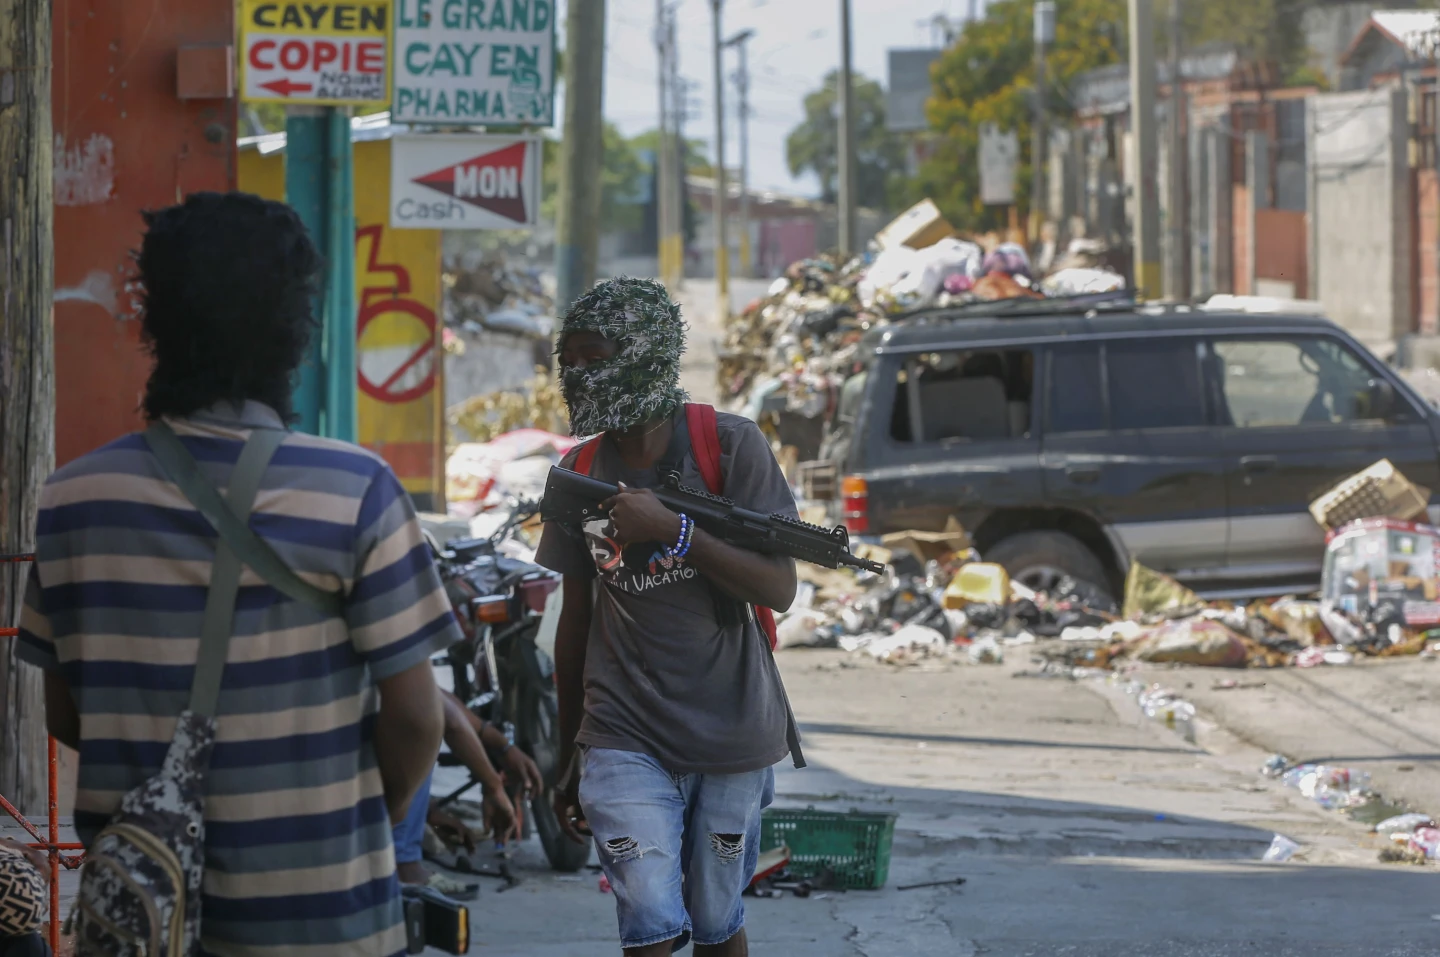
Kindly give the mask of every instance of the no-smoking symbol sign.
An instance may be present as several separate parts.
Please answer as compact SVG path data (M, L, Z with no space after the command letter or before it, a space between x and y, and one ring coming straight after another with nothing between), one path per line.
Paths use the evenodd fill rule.
M436 317L432 310L417 301L396 298L366 303L357 316L357 348L358 384L362 392L381 402L395 404L411 402L428 394L434 387L436 379Z

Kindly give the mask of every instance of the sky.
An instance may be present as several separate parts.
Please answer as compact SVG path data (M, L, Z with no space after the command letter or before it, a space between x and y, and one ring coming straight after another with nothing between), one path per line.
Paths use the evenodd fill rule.
M803 100L840 61L839 0L724 0L721 27L726 38L748 27L756 31L748 50L751 68L750 175L752 186L815 196L820 189L814 176L791 177L785 159L784 143L788 132L803 119ZM605 116L628 136L658 126L657 57L653 40L656 0L607 0L606 67L603 96ZM939 40L931 24L937 13L959 21L969 12L972 0L851 0L853 69L885 85L887 49L936 46ZM681 76L696 83L686 127L687 138L704 140L713 157L713 108L712 17L710 0L677 0ZM725 56L728 167L738 167L739 158L734 86L730 79L738 61L733 49ZM974 4L983 11L984 0Z

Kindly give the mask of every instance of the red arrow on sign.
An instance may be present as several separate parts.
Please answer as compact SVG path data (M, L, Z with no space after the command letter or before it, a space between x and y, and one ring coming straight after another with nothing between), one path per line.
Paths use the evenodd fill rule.
M313 91L313 85L294 82L287 77L282 77L281 79L264 84L260 84L260 88L272 91L282 96L288 97L295 93L307 93Z
M524 189L527 142L521 142L437 170L431 173L414 178L413 182L522 224L527 220Z

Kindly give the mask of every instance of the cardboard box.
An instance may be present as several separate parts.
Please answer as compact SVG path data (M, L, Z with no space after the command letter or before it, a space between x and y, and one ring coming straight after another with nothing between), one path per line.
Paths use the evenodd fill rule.
M1310 504L1310 511L1316 521L1329 532L1351 522L1371 518L1389 518L1404 521L1428 521L1427 508L1430 491L1411 482L1387 459L1383 459L1368 468L1344 480Z
M916 204L896 218L877 234L876 240L883 250L901 246L908 246L915 249L923 249L945 238L955 235L955 229L946 221L933 201L926 199Z
M893 551L909 551L923 563L968 550L973 546L969 535L952 515L947 521L946 529L939 532L931 532L911 530L885 534L882 538L882 545Z

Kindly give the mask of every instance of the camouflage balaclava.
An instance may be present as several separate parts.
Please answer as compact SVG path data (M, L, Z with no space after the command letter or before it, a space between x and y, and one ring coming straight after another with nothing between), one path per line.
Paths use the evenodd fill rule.
M616 354L607 360L561 370L561 387L569 409L572 436L586 436L609 431L624 431L653 419L676 414L689 398L679 385L680 361L685 347L686 327L678 306L670 299L664 285L653 280L618 278L598 282L589 293L577 300L563 320L557 343L563 348L567 335L581 331L594 332L618 344Z

